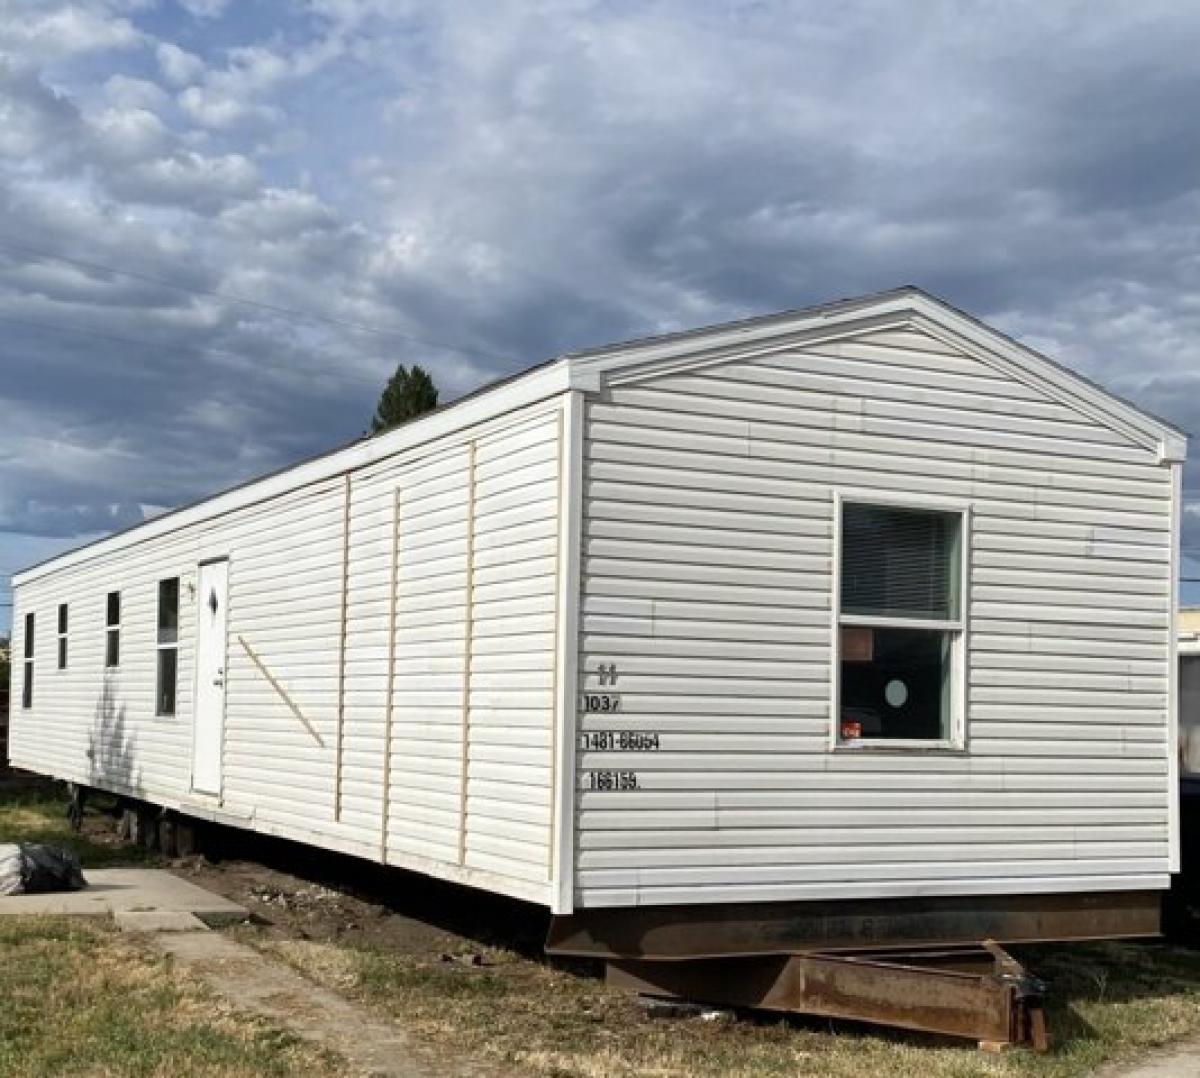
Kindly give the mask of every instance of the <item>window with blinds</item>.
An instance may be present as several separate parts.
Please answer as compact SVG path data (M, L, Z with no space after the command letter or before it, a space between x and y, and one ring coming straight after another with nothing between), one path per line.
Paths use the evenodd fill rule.
M843 506L842 535L841 609L843 614L935 620L949 620L958 618L958 540L961 517L957 514L904 509L875 505L847 503Z
M945 745L953 739L956 678L961 677L963 513L847 501L841 503L838 650L839 679L837 741L844 745L915 743Z

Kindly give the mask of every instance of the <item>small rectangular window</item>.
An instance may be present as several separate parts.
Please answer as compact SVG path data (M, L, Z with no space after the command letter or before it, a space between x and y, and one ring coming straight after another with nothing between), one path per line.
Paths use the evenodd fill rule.
M105 666L109 668L119 667L120 655L120 633L121 595L118 590L107 594L106 618Z
M158 644L176 644L178 639L179 589L179 578L160 580L158 587Z
M27 613L24 618L23 653L22 707L29 710L33 705L34 661L34 642L35 618L33 613Z
M176 697L178 658L179 578L171 578L159 581L158 590L156 712L160 715L175 715Z
M837 740L839 744L908 742L946 744L954 741L957 724L955 688L962 677L963 513L844 501L840 513L840 553L839 612L837 632L838 678Z
M68 630L68 605L64 603L58 606L57 662L57 669L62 670L67 669L68 655L68 646L67 642Z

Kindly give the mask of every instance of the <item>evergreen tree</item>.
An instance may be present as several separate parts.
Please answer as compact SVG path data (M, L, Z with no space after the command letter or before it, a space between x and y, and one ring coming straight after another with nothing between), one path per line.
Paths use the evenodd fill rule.
M397 368L382 393L371 423L371 434L377 434L399 425L436 408L438 401L438 390L428 372L418 365L407 368L401 364Z

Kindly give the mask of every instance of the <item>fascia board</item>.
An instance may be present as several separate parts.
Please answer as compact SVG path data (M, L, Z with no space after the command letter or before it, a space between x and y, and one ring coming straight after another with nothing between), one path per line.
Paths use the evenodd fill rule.
M352 472L519 409L561 394L571 388L570 364L561 360L531 371L483 393L420 418L390 432L358 442L138 524L120 532L66 552L14 574L11 585L16 588L57 571L226 514L324 480Z
M620 368L598 373L604 384L615 385L678 372L693 372L734 360L751 361L829 342L843 342L865 334L908 327L912 320L901 312L860 318L834 325L824 324L794 329L752 342L724 343L672 358L630 363Z
M814 335L832 337L900 321L912 305L912 296L905 294L877 301L869 306L847 306L828 311L805 312L754 321L750 324L716 327L711 331L664 338L568 357L576 368L609 376L617 372L640 370L657 374L674 360L683 366L722 358L726 355L738 355L765 343L772 347L786 346L793 338L800 344Z

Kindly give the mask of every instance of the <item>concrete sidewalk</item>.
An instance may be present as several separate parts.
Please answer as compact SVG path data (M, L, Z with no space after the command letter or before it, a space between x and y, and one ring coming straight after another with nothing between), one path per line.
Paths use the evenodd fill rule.
M197 922L189 933L182 924L164 932L149 930L147 938L239 1009L253 1012L303 1039L323 1045L342 1056L355 1073L378 1078L446 1078L473 1072L423 1060L407 1035L396 1024L371 1014L368 1010L308 980L295 971L219 933L210 932ZM132 931L144 931L140 925Z
M1093 1078L1200 1078L1200 1038L1192 1038L1176 1045L1159 1050L1140 1062L1108 1065L1096 1071Z
M209 929L209 925L243 921L249 916L245 908L161 869L93 869L85 872L89 885L84 891L37 895L0 897L0 916L112 916L120 930L137 934L197 976L237 1008L255 1013L301 1038L322 1044L341 1055L356 1074L393 1078L425 1078L470 1072L422 1062L418 1051L400 1028L247 946Z
M0 897L0 915L47 916L104 916L130 912L174 914L192 914L208 924L225 924L245 920L249 914L245 908L161 869L113 868L85 870L88 888L75 892Z

